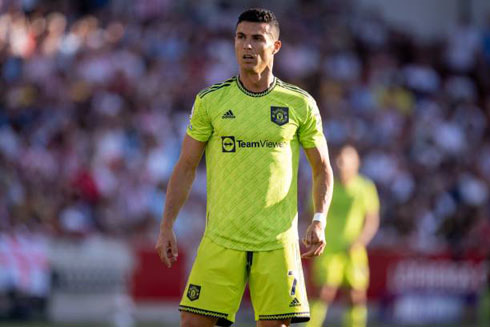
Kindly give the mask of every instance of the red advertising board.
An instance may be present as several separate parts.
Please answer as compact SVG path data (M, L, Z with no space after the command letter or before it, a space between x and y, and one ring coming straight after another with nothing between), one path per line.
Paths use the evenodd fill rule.
M134 299L143 301L150 300L179 300L182 294L186 279L187 274L186 269L186 257L183 250L179 250L179 256L178 261L174 263L171 269L167 268L161 261L153 247L136 248L135 251L137 263L131 279L131 293Z
M474 295L485 285L488 268L483 256L470 254L456 259L451 257L449 253L422 254L401 250L374 249L369 251L370 269L371 276L370 281L369 295L371 299L378 299L385 296L393 296L416 291L420 293L427 292L437 292L449 294L456 294L469 296Z
M370 269L370 285L368 293L370 301L395 301L408 294L414 293L428 295L435 293L447 296L473 296L485 285L488 268L483 256L467 256L457 260L453 259L446 253L439 253L430 255L411 252L404 250L382 249L369 249ZM138 263L131 279L132 283L131 287L133 298L137 300L177 300L181 297L188 273L186 269L186 259L184 251L179 250L179 259L171 269L166 268L160 261L153 247L135 249ZM307 283L309 279L309 262L304 261Z

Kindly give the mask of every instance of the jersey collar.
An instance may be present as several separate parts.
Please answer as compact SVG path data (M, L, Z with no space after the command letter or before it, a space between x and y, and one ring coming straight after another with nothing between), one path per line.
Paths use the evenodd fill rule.
M269 88L261 92L253 92L246 89L242 84L239 78L239 75L237 75L236 78L237 85L240 90L244 93L249 96L255 97L259 97L264 96L270 93L274 88L276 84L277 79L274 75L273 80L273 81L269 87Z

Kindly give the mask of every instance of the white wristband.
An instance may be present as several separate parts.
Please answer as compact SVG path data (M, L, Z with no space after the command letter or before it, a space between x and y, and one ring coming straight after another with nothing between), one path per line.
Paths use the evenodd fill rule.
M313 217L312 221L316 221L320 222L321 225L324 229L326 225L326 215L323 213L315 213Z

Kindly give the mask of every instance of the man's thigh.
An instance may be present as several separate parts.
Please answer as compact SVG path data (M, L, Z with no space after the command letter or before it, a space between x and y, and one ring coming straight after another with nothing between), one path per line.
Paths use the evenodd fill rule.
M367 289L369 282L369 268L367 252L364 247L358 247L349 251L349 257L346 268L346 281L347 285L352 289L357 290L363 292Z
M325 253L319 257L314 259L313 266L313 280L316 287L321 288L325 286L336 289L341 286L345 278L346 266L348 259L346 254L342 252L335 252L331 253Z
M192 269L179 307L180 311L218 318L217 326L228 326L233 323L241 301L245 287L247 278L246 263L247 252L228 249L220 246L205 237L201 243Z
M291 319L287 319L283 320L260 320L258 321L256 326L259 327L287 327L291 325Z
M250 293L255 313L255 319L264 321L262 326L269 326L267 321L275 326L282 326L277 322L301 322L309 320L309 308L304 281L298 242L294 242L281 249L271 251L255 252L253 254L250 272L249 281Z
M194 314L189 312L182 311L181 314L181 327L213 327L216 325L218 318L205 316L203 315L198 314Z

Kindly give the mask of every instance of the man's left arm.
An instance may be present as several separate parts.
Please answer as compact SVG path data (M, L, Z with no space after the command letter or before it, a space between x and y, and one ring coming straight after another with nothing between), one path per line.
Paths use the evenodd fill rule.
M313 196L314 212L322 215L326 219L332 197L333 187L333 174L329 159L328 148L326 142L322 142L315 147L303 149L312 169L313 187ZM309 226L303 239L303 242L308 249L308 251L302 254L302 258L309 258L321 255L326 245L325 238L325 222L313 220Z

